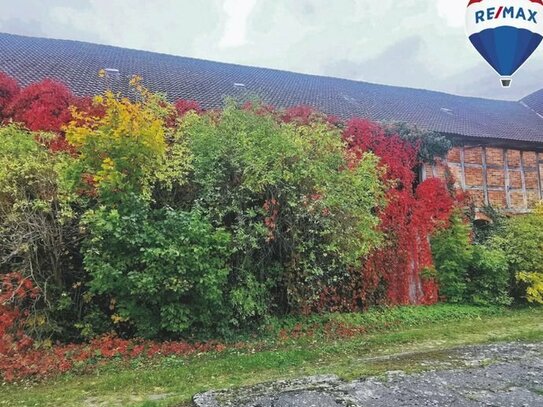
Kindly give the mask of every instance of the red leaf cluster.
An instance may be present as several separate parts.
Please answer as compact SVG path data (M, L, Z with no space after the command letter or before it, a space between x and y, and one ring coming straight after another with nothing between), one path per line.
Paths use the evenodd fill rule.
M379 125L366 120L354 119L349 122L344 131L344 137L350 150L360 157L366 152L372 152L380 158L380 164L384 170L383 180L389 187L387 194L387 206L380 212L381 228L386 237L386 245L369 256L360 272L363 286L357 294L359 302L366 306L374 302L384 302L388 304L428 304L437 302L437 285L434 279L422 276L422 272L433 267L429 238L436 228L445 226L454 206L454 201L444 181L437 179L427 180L414 189L416 174L414 170L418 163L417 157L418 147L403 140L398 136L388 136ZM378 291L384 282L387 298L378 298Z
M277 115L277 110L273 106L265 104L257 103L249 101L250 102L245 102L242 107L243 110L249 111L254 113L258 115Z
M203 110L198 102L193 100L189 100L179 99L174 105L176 111L178 116L182 117L187 113L191 111L193 111L198 114L202 114Z
M315 121L323 121L328 123L331 125L336 125L341 121L335 116L329 116L321 113L309 106L305 105L299 105L288 108L280 114L280 118L283 122L288 123L292 122L304 125L308 125Z
M8 109L14 98L19 94L20 90L18 83L12 78L1 72L0 73L0 123L9 116L8 113Z
M102 107L94 105L91 98L77 98L64 84L48 79L30 85L21 89L15 80L0 71L0 123L9 120L23 124L27 128L32 131L40 131L56 133L53 139L39 140L53 152L65 151L73 153L73 148L66 142L63 132L63 127L69 123L72 119L70 107L74 105L78 110L88 112L94 116L100 117L105 113Z
M27 338L11 345L7 350L0 351L0 375L6 382L12 382L30 378L41 379L55 376L59 374L74 370L78 370L82 372L90 372L97 367L106 364L110 361L115 360L128 361L134 358L144 358L148 359L163 356L186 356L209 352L223 352L227 347L217 342L199 343L179 342L156 342L136 339L130 340L117 337L113 335L106 335L95 339L85 344L58 344L49 348L34 348L31 340Z
M64 85L49 79L47 79L41 82L32 84L22 90L13 100L10 106L10 112L14 121L23 123L30 131L40 131L61 132L63 126L71 120L71 114L69 108L74 102L75 98L69 89Z
M166 127L172 128L176 126L178 119L183 117L189 112L195 112L196 114L200 114L204 112L200 105L197 101L191 100L180 99L174 103L174 111L166 119Z
M58 344L49 348L38 347L31 338L24 333L24 326L29 313L29 307L39 295L39 290L34 287L30 279L24 278L18 273L10 273L0 277L0 379L10 382L31 378L41 379L53 376L76 369L83 371L89 371L111 360L129 360L136 357L147 358L162 356L186 356L194 354L209 352L223 352L227 347L217 342L197 343L192 343L180 341L174 342L156 342L137 339L131 340L123 339L113 335L106 335L95 339L85 344Z
M30 280L22 277L19 273L8 273L0 277L0 372L6 367L10 367L16 361L7 361L12 355L16 355L32 346L33 342L24 332L24 323L29 314L28 306L39 296L39 291L35 288Z

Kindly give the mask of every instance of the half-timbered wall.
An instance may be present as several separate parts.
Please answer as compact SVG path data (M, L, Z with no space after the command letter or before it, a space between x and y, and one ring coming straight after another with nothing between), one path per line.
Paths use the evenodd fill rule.
M422 170L423 179L434 177L444 178L448 168L456 181L457 187L469 192L475 203L480 207L488 205L514 212L524 212L533 208L536 203L543 199L543 153L490 147L465 145L451 150L446 159L433 165L425 165Z

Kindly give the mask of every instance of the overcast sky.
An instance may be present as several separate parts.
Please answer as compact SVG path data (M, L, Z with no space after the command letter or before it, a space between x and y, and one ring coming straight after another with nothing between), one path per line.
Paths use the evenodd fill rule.
M459 94L508 99L517 99L542 87L543 45L515 76L511 90L501 90L497 75L481 58L471 46L464 33L464 18L467 0L156 0L0 0L0 31L24 35L77 40L207 59L397 85L446 91Z

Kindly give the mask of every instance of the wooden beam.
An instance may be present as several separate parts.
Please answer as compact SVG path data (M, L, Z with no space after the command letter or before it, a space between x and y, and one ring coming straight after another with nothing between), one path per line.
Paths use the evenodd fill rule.
M460 148L460 154L461 174L461 186L463 191L466 191L466 183L465 164L465 154L464 147L463 144Z
M426 165L427 164L423 163L419 166L419 175L418 173L419 178L419 182L423 182L427 179L426 168L425 169Z
M520 151L520 167L522 186L522 191L523 195L524 207L526 209L528 209L528 198L526 184L526 178L524 166L524 155L523 151Z
M538 174L538 183L539 199L543 201L543 180L541 171L540 164L543 164L542 159L543 159L543 155L536 151L537 176Z
M486 147L482 147L481 151L482 161L483 182L484 200L486 206L488 206L490 202L489 200L488 181L487 173L486 156Z
M504 164L505 182L505 183L506 205L509 210L512 206L511 202L510 187L510 179L508 161L508 151L507 149L503 149L503 160Z

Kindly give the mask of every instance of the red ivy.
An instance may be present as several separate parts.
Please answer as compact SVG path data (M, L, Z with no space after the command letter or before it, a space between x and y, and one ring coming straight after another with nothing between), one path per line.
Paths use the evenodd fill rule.
M386 245L369 256L360 272L363 285L357 293L357 300L365 306L375 302L384 302L390 304L428 304L437 302L437 285L432 275L423 275L423 271L430 271L433 267L429 237L437 228L445 226L454 206L454 201L444 181L437 179L427 180L414 189L416 177L414 169L418 165L417 156L419 146L410 144L399 137L387 135L380 126L367 120L353 119L347 125L344 131L344 137L350 149L359 157L364 153L370 151L377 155L384 170L383 181L391 186L386 194L388 205L380 212L381 228L386 237ZM380 296L379 289L384 286L386 294L384 299Z
M0 73L0 122L9 117L7 107L12 103L14 97L16 97L20 91L20 89L16 81L12 78L1 72Z

